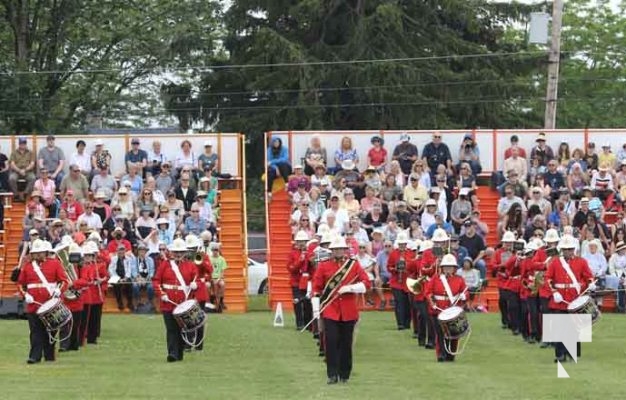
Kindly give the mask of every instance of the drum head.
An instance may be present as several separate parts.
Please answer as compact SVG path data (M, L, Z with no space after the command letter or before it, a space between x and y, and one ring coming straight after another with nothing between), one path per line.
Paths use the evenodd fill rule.
M198 304L196 300L190 299L192 300L187 300L181 303L174 309L173 314L178 315L183 314L187 312L191 309L197 304Z
M37 314L41 314L45 313L49 311L58 305L60 301L60 299L56 298L54 298L47 301L41 305L37 311Z
M456 318L461 314L464 312L462 308L457 306L453 306L444 310L439 314L438 318L443 321L447 321L452 320Z
M584 295L577 298L571 302L568 306L568 310L577 310L584 306L590 299L589 295Z

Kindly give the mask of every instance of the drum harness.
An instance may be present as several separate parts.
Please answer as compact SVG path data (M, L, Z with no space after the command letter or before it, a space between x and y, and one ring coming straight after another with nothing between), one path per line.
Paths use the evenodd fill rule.
M40 284L28 284L26 288L40 288L45 287L52 299L53 298L59 298L54 295L54 289L58 287L58 284L52 284L48 282L45 276L42 272L39 266L35 260L31 264L35 273L38 277L41 282ZM49 341L52 345L57 340L55 337L57 332L52 332L47 330ZM64 338L59 338L58 341L61 342L69 338L71 334L73 327L73 318L70 318L70 328L66 337ZM41 307L44 304L35 302L37 304Z

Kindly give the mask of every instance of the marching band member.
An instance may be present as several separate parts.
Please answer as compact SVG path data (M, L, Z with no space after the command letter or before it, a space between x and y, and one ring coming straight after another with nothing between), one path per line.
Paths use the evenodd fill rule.
M427 306L424 289L428 281L432 277L434 270L428 266L424 264L423 259L424 252L432 248L433 242L429 240L422 241L418 249L418 254L414 260L410 262L408 268L410 278L422 281L422 290L418 293L414 293L413 298L413 303L417 316L417 337L419 346L430 348L434 348L434 340L435 336L434 329L427 312Z
M329 247L333 254L331 260L321 262L315 275L313 283L313 289L312 306L314 318L323 318L324 331L326 347L325 349L328 384L335 384L340 381L345 383L349 380L352 368L352 348L354 327L359 318L359 311L356 303L357 295L365 293L370 286L368 276L355 259L346 257L348 246L344 238L336 237Z
M172 314L175 307L189 298L191 292L197 290L196 274L197 270L193 263L185 259L187 248L184 239L175 239L169 249L172 255L173 259L169 260L163 260L159 266L153 280L153 286L157 295L161 299L160 308L163 316L166 329L167 349L167 362L182 361L184 352L184 342L181 335L181 329Z
M407 263L415 258L415 254L406 248L409 241L408 234L403 231L398 234L395 244L399 247L391 252L388 259L387 268L391 275L390 284L395 303L394 308L396 321L398 330L409 329L411 320L411 306L409 300L408 289L405 283L408 275L407 270Z
M558 232L554 229L548 229L545 234L542 242L536 242L541 245L535 254L535 261L543 263L543 271L545 272L551 261L556 257L558 258L559 252L557 246L560 239ZM552 298L552 293L544 274L544 283L539 290L539 313L538 318L540 322L538 335L542 337L543 326L540 324L543 319L542 314L550 314L549 303L551 296ZM543 348L547 348L551 346L551 344L542 340L540 347Z
M429 303L429 311L435 322L436 340L436 353L438 362L450 361L454 361L455 356L447 352L446 345L444 341L448 341L447 346L452 352L456 351L458 344L458 340L453 340L449 341L444 338L441 324L437 318L440 312L454 305L458 302L464 302L466 299L466 288L464 279L456 274L458 266L456 258L450 254L446 254L442 259L440 265L442 273L433 277L426 286L425 291L425 295Z
M502 246L494 252L494 268L493 273L494 277L497 277L497 283L499 295L498 305L501 316L501 325L502 329L506 329L510 328L510 321L508 315L508 311L507 296L505 292L507 285L507 280L505 272L505 265L510 258L514 256L513 248L513 244L516 240L514 232L506 231L503 235L501 240Z
M593 291L595 288L594 277L585 259L575 255L577 244L577 240L572 236L568 235L564 235L559 242L558 246L562 253L561 257L553 257L548 266L545 279L552 292L552 296L549 302L549 308L552 313L567 313L568 304L574 300L584 292L586 288ZM555 345L555 362L564 362L569 354L563 343L557 342ZM580 342L577 342L577 350L578 356L580 356L581 348Z
M104 299L104 293L101 286L103 279L98 279L98 268L99 264L95 261L98 253L98 247L96 243L88 240L83 247L83 265L79 271L79 277L89 283L87 290L82 293L84 297L83 302L84 304L81 319L80 334L81 342L86 338L88 344L94 344L97 342L98 332L102 306Z
M290 275L290 285L292 290L292 294L297 331L303 328L307 321L304 320L304 314L303 303L300 302L301 297L305 295L305 293L301 293L299 288L301 273L303 266L306 262L306 251L305 249L306 243L309 239L308 235L303 231L298 231L294 238L294 246L289 255L287 265L287 269Z
M66 306L72 313L73 323L65 325L60 331L60 336L66 339L61 341L59 352L68 351L75 351L79 349L81 342L80 330L83 324L83 316L84 302L86 296L83 289L88 287L89 283L86 279L80 277L80 269L82 269L82 260L83 252L77 244L72 243L69 248L70 260L74 256L79 258L80 261L74 263L70 262L69 267L74 269L74 275L78 279L70 280L68 290L63 293L63 301Z
M201 240L191 233L185 239L188 252L188 260L192 262L195 266L198 286L194 297L198 302L203 311L209 302L209 297L210 277L213 271L213 267L207 254L201 251L203 244ZM200 351L203 349L204 329L204 323L198 330L195 336L194 349ZM192 347L186 344L185 347L188 348ZM207 286L207 276L209 280Z
M30 251L31 260L22 267L18 280L18 289L27 305L26 310L30 333L30 349L27 363L32 364L41 362L42 353L46 361L55 361L55 349L54 343L50 343L45 327L36 313L40 305L54 297L59 298L70 282L59 260L47 259L47 252L51 249L51 245L46 241L38 239L32 243Z
M521 320L522 334L526 342L533 344L541 338L538 336L539 328L539 311L538 296L539 282L536 281L538 273L543 270L544 264L540 262L535 261L534 257L537 250L537 245L535 241L531 240L526 246L524 252L524 257L520 264L521 284L520 290L521 312Z
M506 297L507 310L507 314L511 331L516 336L521 333L521 316L520 299L521 277L521 263L523 259L523 255L526 244L523 239L518 239L514 244L514 249L518 246L514 256L509 258L505 265L503 273L506 280L503 289L503 293Z

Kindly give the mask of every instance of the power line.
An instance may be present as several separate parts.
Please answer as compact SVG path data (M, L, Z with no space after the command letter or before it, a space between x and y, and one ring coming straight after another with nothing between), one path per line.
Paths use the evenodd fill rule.
M528 56L545 55L545 51L534 51L532 52L485 53L453 55L431 56L375 59L340 60L332 61L321 61L269 63L265 64L232 64L182 67L174 68L165 68L159 67L139 69L137 71L143 72L158 71L162 73L172 71L195 71L235 69L270 68L292 67L315 66L327 66L353 64L377 63L411 62L424 61L447 60L459 60L477 58L492 58L514 56ZM4 72L0 72L0 75L57 74L80 74L103 73L117 72L125 70L124 68L112 68L106 69L62 70L24 71Z

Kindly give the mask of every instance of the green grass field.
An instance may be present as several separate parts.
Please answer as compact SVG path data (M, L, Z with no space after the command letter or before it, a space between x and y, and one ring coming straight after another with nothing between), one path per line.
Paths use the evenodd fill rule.
M473 333L465 353L454 363L436 363L434 352L419 347L406 331L396 332L392 313L363 313L355 351L353 375L348 385L326 386L325 368L309 334L298 334L293 327L293 318L288 314L285 328L272 328L273 315L268 312L253 312L243 315L210 315L207 343L203 352L186 353L183 363L166 363L163 322L160 316L130 316L104 315L103 334L99 345L60 355L54 364L27 365L28 334L27 321L0 320L0 398L4 400L36 398L57 399L343 399L604 399L623 398L626 367L626 318L622 315L604 315L602 321L594 327L593 343L583 344L583 356L579 364L564 364L572 379L557 379L552 350L526 344L499 328L496 314L470 314Z

